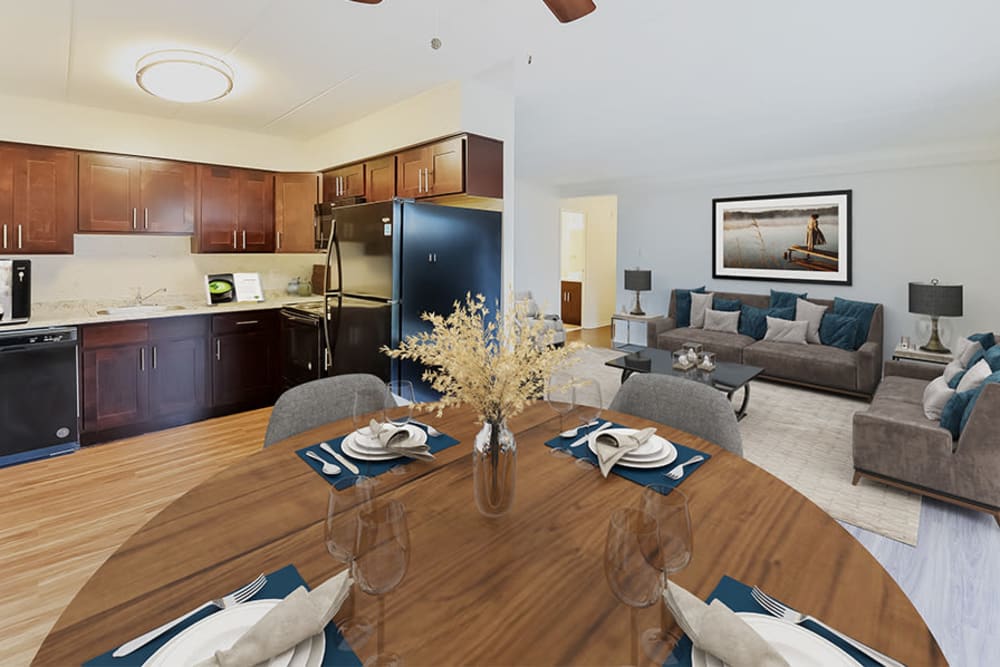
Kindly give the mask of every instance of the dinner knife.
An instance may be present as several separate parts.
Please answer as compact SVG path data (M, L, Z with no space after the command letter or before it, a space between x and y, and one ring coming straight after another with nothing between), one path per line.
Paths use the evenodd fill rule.
M569 448L575 448L585 443L591 436L596 434L613 426L613 422L606 422L594 430L591 431L569 445Z
M339 453L326 442L322 442L320 446L322 450L326 452L332 456L353 474L358 476L360 473L360 469L353 463Z

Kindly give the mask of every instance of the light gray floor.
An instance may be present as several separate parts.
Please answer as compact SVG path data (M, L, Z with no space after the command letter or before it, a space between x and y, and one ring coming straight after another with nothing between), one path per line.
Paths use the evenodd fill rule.
M924 498L918 544L915 548L850 525L843 524L880 562L899 584L926 621L950 664L955 667L984 667L1000 665L1000 529L993 517Z

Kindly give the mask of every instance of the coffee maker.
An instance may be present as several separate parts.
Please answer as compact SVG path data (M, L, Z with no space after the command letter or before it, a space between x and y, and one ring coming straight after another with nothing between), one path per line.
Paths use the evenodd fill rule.
M0 326L23 323L28 322L30 315L31 293L31 260L12 260L0 259Z

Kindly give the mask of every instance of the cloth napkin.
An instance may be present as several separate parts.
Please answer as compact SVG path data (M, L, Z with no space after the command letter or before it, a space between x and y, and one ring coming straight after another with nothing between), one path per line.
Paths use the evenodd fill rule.
M757 633L722 602L717 599L708 605L682 587L668 580L664 600L679 625L695 646L721 660L730 667L789 667L787 661Z
M227 650L217 651L213 657L199 663L196 667L252 667L284 653L301 642L323 631L351 592L353 583L348 570L344 570L310 592L301 586L297 588L263 617Z
M595 438L595 448L601 474L606 478L615 464L625 455L641 446L656 432L656 428L645 428L633 434L601 432Z
M386 450L397 453L409 458L425 461L435 461L434 455L430 453L430 447L426 442L420 443L413 439L411 431L404 427L397 427L390 424L380 424L373 419L370 423L371 432L377 435L378 440Z

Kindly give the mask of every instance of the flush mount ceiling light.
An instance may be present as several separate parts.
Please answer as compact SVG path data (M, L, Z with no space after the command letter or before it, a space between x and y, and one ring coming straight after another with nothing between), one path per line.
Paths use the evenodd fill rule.
M176 49L156 51L141 57L136 64L136 81L140 88L153 95L173 102L188 103L205 102L218 99L228 94L233 89L233 69L222 60L197 51Z

